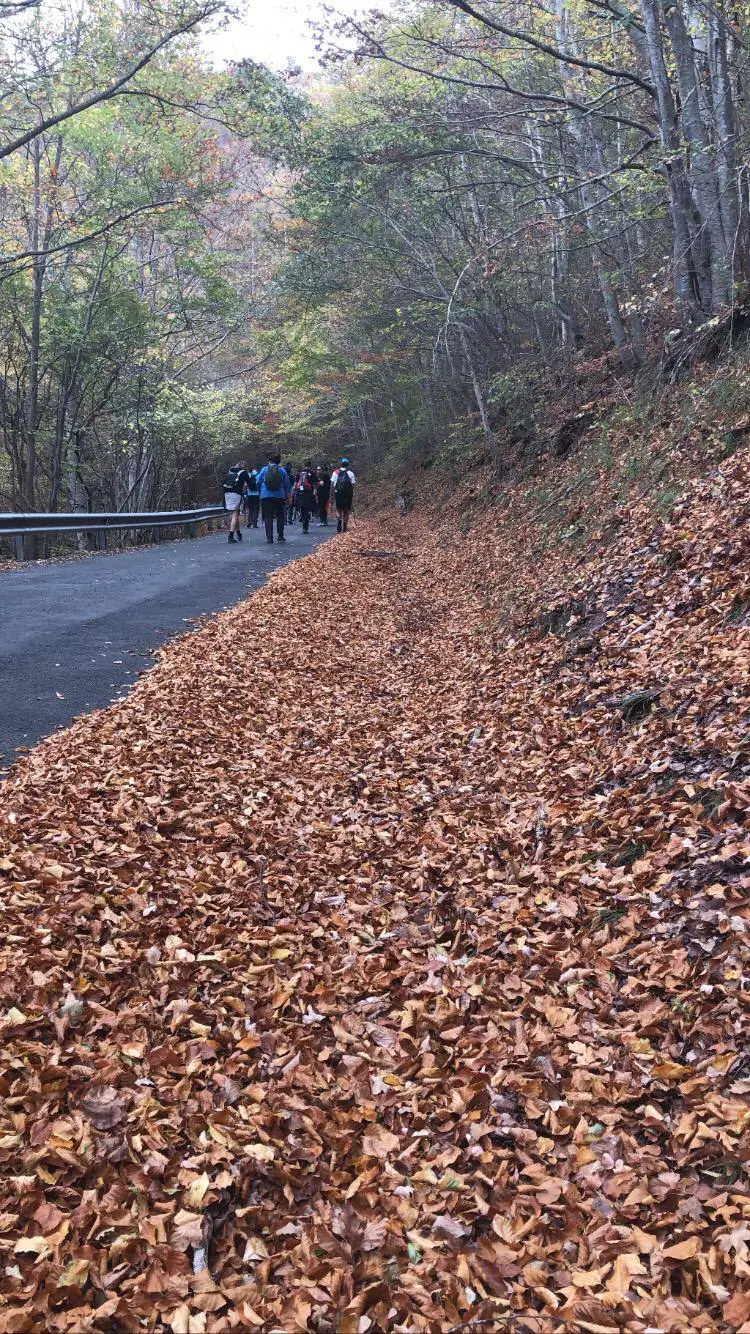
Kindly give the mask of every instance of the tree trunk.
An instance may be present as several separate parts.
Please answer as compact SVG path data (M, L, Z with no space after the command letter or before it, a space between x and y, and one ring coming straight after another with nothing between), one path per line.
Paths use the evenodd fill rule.
M459 327L459 337L467 368L469 373L486 443L491 446L493 440L491 427L481 386L471 353L468 340L462 327Z
M31 154L34 174L33 193L33 210L30 237L31 243L30 248L34 254L32 265L32 311L28 357L28 384L26 406L26 445L23 484L23 502L28 513L36 510L36 481L40 338L45 262L43 257L39 255L41 235L41 139L35 139L32 145Z
M748 277L748 220L743 208L743 196L740 190L736 148L737 122L729 63L726 24L722 15L710 7L707 12L708 44L708 60L710 77L713 119L716 138L716 164L722 225L733 273L741 278Z
M697 73L694 48L681 11L677 5L662 0L664 18L674 54L676 79L681 101L681 121L692 149L692 161L689 174L703 229L710 242L711 299L709 308L713 310L731 300L733 289L733 280L729 249L724 235L717 179L711 159L711 148L701 114L699 78Z
M674 237L674 278L675 294L687 317L693 320L700 310L710 310L711 293L710 278L695 240L692 220L693 206L682 147L676 106L667 70L657 0L639 0L654 91L660 137L664 151L664 169L668 185Z

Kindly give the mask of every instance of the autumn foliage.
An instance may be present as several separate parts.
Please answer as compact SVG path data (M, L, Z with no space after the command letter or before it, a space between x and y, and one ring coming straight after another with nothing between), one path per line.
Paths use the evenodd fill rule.
M277 575L247 603L172 645L127 700L48 741L22 762L2 791L3 963L0 1014L2 1331L9 1331L369 1331L713 1331L750 1330L750 1058L747 1047L747 852L748 696L747 451L742 451L659 515L645 500L609 518L582 549L541 541L539 496L520 484L491 510L480 477L441 514L425 500L406 518L374 518ZM320 606L329 608L323 633L310 630Z

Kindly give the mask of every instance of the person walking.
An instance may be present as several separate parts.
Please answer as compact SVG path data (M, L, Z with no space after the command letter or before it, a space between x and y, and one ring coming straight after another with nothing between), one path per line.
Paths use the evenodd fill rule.
M260 509L260 492L257 469L252 468L249 473L249 478L244 497L244 506L248 527L258 528L258 524Z
M316 507L316 496L315 481L312 469L312 463L308 460L299 471L296 478L294 489L294 497L301 516L303 534L307 534L309 530L310 518Z
M242 534L240 526L240 518L244 492L250 480L250 476L245 462L237 462L227 473L222 484L223 488L225 506L230 515L230 524L228 538L229 543L242 540Z
M276 526L277 538L278 542L286 542L284 534L285 510L291 490L291 482L287 470L281 466L279 453L270 456L269 461L258 473L258 482L260 487L261 509L268 543L274 543L274 522Z
M294 488L293 486L287 498L286 515L286 523L290 525L294 524L296 517L297 503ZM296 478L298 469L295 463L288 462L283 465L288 475L291 485L291 479Z
M356 484L356 477L349 465L349 459L345 456L332 474L330 491L331 503L335 506L337 518L337 533L346 532L353 507L354 491Z
M326 464L320 464L317 469L315 482L318 513L318 527L328 527L328 511L330 500L331 474Z

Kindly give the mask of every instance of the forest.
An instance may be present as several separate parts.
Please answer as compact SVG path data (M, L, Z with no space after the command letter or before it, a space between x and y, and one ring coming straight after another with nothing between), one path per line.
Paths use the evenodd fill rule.
M709 0L556 0L546 7L519 0L423 0L357 19L332 17L318 36L320 70L282 76L248 60L217 71L203 52L201 35L224 19L221 0L170 0L115 4L110 0L4 0L0 28L0 509L26 511L166 508L216 496L217 470L234 456L261 457L271 435L287 455L347 448L366 463L409 466L476 446L501 464L509 422L521 440L533 440L540 406L581 367L602 356L615 379L632 385L649 365L740 309L748 275L748 33L743 8Z

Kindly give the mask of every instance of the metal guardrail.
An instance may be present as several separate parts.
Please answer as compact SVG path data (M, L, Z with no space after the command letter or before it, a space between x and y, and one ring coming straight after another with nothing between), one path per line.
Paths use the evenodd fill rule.
M223 506L217 505L192 510L126 513L33 513L0 514L0 538L13 537L15 559L24 560L28 553L28 538L53 533L96 532L98 550L106 550L108 531L128 529L150 529L187 526L190 538L198 538L198 524L205 522L211 531L215 524L226 512Z

